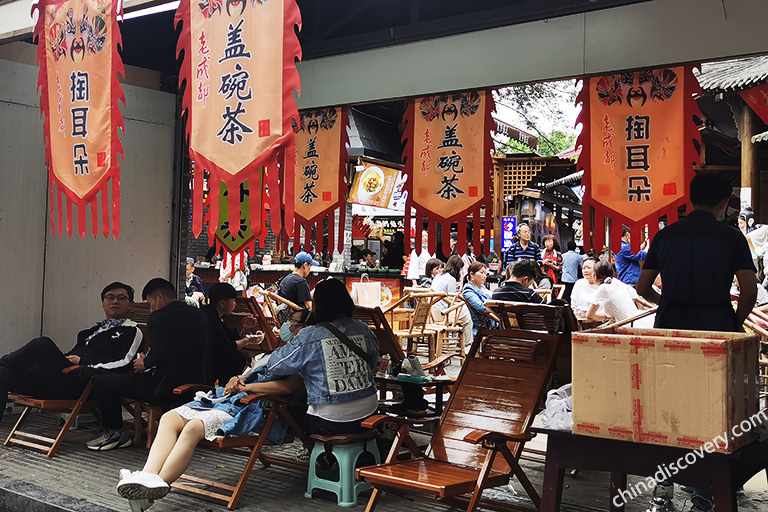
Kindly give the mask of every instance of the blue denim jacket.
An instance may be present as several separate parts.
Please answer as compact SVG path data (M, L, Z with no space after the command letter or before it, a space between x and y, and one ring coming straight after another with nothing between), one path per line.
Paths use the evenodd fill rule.
M290 343L277 349L272 353L266 366L271 374L278 375L300 374L304 380L308 403L314 405L320 404L343 403L368 397L376 393L373 371L368 364L350 350L328 330L321 326L317 325L302 329ZM379 344L377 338L367 325L350 317L340 316L330 322L367 353L372 360L379 361Z
M214 409L226 412L234 418L221 426L217 432L218 435L227 436L237 436L244 435L250 432L260 432L266 420L266 414L259 401L246 405L237 404L238 400L248 395L248 393L242 392L231 396L225 401L221 403L206 404L196 400L185 404L194 409L201 410ZM287 424L283 417L278 415L267 437L271 441L277 444L281 444L287 431ZM265 368L261 367L247 374L242 380L247 384L275 380L276 376L268 374ZM215 393L217 397L223 396L224 387L217 387Z
M476 335L479 328L483 326L483 314L486 310L484 302L492 298L490 291L487 289L478 287L470 282L466 282L463 287L462 294L471 307L468 308L473 322L473 336ZM489 319L488 322L490 328L495 328L495 322Z

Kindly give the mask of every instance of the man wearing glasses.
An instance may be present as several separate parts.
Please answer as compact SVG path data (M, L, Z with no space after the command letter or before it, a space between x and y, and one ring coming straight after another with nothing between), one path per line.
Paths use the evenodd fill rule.
M12 391L40 398L55 399L77 399L87 384L87 380L79 378L77 374L64 375L61 370L74 364L109 370L132 370L131 363L135 357L142 340L142 334L136 323L127 319L134 295L133 288L123 283L113 282L101 291L102 307L107 318L94 326L78 333L76 345L68 353L63 353L49 337L35 338L19 349L0 358L0 419L5 411L8 391Z

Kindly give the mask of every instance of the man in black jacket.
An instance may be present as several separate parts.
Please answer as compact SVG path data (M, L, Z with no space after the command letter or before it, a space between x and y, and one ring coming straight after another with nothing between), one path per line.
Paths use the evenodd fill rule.
M5 411L8 391L12 391L40 398L57 399L76 399L81 395L88 381L75 374L63 374L61 370L74 364L116 371L129 369L142 341L142 334L136 323L127 318L134 296L134 288L119 282L112 282L101 291L102 307L107 318L94 326L78 333L76 346L64 354L49 337L35 338L17 350L0 358L0 419Z
M130 445L130 436L123 428L120 398L129 398L156 403L171 403L179 400L172 392L178 386L190 383L208 383L210 372L210 352L208 338L208 324L200 310L176 300L176 290L170 282L161 278L154 278L147 283L142 292L142 298L149 303L151 314L148 321L148 334L151 346L146 354L139 354L134 363L134 372L116 375L110 374L96 376L94 384L94 393L101 413L104 430L99 437L87 443L88 449L103 451Z
M508 266L507 273L507 279L502 286L493 291L492 296L493 300L498 300L535 303L542 303L543 300L539 294L529 287L533 282L534 284L538 273L538 265L532 260L520 260L515 263Z

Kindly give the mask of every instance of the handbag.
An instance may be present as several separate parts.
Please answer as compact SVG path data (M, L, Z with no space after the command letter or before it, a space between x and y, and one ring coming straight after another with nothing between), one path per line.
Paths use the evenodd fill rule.
M323 327L330 331L335 336L348 348L355 354L368 364L368 366L372 369L376 366L377 362L376 360L372 360L367 353L363 351L360 347L353 342L342 332L335 326L329 322L320 322L318 325Z
M351 296L355 305L374 308L381 306L381 282L377 281L371 282L365 273L361 278L360 282L353 283Z

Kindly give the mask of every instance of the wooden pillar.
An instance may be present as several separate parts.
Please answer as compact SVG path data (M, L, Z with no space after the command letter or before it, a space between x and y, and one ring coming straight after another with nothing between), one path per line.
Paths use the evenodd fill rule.
M501 253L502 233L502 224L501 219L505 214L506 207L505 202L503 186L503 178L504 170L502 166L498 161L494 160L494 164L492 176L493 178L493 186L492 209L494 250L499 254Z
M759 210L759 183L758 160L758 151L751 139L755 132L756 121L754 112L748 105L743 104L742 108L741 123L739 136L741 143L741 187L751 187L751 205L755 213L755 217L760 223L764 223Z

